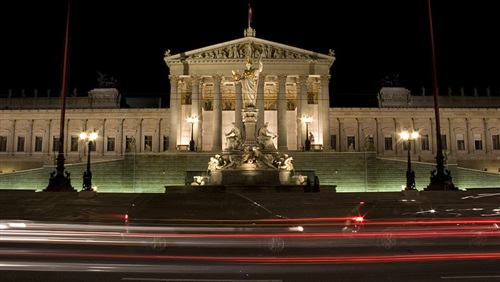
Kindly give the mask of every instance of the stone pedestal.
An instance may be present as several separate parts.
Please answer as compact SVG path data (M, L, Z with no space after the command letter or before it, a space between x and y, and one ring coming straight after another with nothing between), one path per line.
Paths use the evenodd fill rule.
M212 171L210 175L210 184L215 185L221 185L222 183L223 176L222 175L222 171Z
M283 170L279 172L279 178L280 184L285 185L291 184L291 174L292 172L287 170Z
M244 147L249 146L251 147L258 146L258 143L256 141L256 126L258 115L258 110L253 107L247 107L244 109L242 109L242 117L245 129L245 139L242 145Z
M274 186L280 184L279 177L279 170L221 170L222 176L222 180L221 184L229 186L263 186L270 185Z

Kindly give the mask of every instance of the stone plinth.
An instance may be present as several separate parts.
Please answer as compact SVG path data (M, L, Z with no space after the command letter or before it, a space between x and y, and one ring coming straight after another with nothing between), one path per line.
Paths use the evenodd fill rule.
M271 185L280 185L279 176L279 170L224 170L220 171L222 175L222 179L221 184L228 186L248 186Z

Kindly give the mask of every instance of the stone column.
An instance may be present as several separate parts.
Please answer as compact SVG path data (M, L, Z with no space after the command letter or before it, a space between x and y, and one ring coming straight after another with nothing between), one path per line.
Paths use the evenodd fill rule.
M278 75L278 87L277 104L278 110L277 114L278 126L278 150L283 151L288 150L287 141L287 111L286 88L286 81L287 75Z
M222 151L222 102L221 87L221 83L222 77L218 75L214 75L214 91L213 114L213 142L212 151Z
M261 128L264 124L265 119L264 98L264 93L265 75L260 74L258 80L257 90L256 101L256 106L259 113L261 113L260 118L258 118L257 123L257 128Z
M98 155L104 156L106 142L105 138L106 130L106 119L104 119L101 121L101 125L98 132L99 133L98 140L100 139L101 146L95 149L97 149Z
M242 87L241 83L235 83L235 113L234 122L235 120L237 126L240 130L242 135L243 141L244 139L243 125L242 116Z
M32 148L33 150L32 142L33 144L33 125L34 121L32 118L30 121L29 119L28 131L26 137L26 155L31 156L33 151Z
M393 140L398 140L397 136L401 131L401 129L400 124L398 119L394 118L393 119L394 128L393 132L395 132L395 135L393 136ZM402 146L400 150L400 146L396 145L395 148L395 155L403 155L403 153ZM398 144L397 141L394 143Z
M46 153L49 157L51 153L50 142L51 144L51 138L52 120L50 119L46 122L48 122L47 131L45 131L43 146L41 147L43 147L42 151Z
M192 89L191 112L191 117L198 117L198 122L193 124L193 140L195 140L195 148L201 148L200 144L201 121L202 121L201 114L201 96L199 91L200 87L201 77L199 76L192 76Z
M338 118L339 128L339 132L337 140L338 147L338 151L340 152L344 152L347 151L347 145L345 145L346 141L346 139L344 127L344 119L342 118Z
M448 118L448 127L449 125L448 134L448 138L449 142L447 143L448 149L447 148L448 154L448 158L449 158L456 155L455 144L454 132L452 128L452 119L450 118Z
M319 115L320 119L319 118L320 127L322 131L323 149L326 150L331 150L331 144L330 121L330 115L329 117L330 110L329 89L329 85L330 75L321 75L321 81L322 89L321 96L318 102L319 111ZM319 141L319 135L318 138Z
M120 144L117 144L120 151L120 156L123 156L126 150L126 138L123 132L124 123L124 119L120 119L120 121L117 139L119 143Z
M17 143L17 140L15 140L16 124L16 120L14 119L15 120L11 120L11 135L10 139L13 140L9 143L7 140L7 152L8 152L12 155L14 155L15 150L13 145Z
M483 150L485 154L486 154L494 148L491 147L490 149L490 144L489 140L491 140L491 132L488 127L488 119L484 118L483 117L484 129L484 133L485 131L484 138L484 147L483 145L484 150Z
M355 151L363 152L364 151L364 143L363 145L364 136L362 126L363 126L359 118L356 118L357 132L357 136L355 142Z
M305 132L305 124L302 123L300 119L305 116L311 116L311 113L309 112L308 105L307 83L308 76L306 75L303 75L299 76L299 81L298 83L300 87L299 98L300 110L299 121L297 122L301 123L299 129L298 134L300 137L299 147L304 146L307 132Z
M139 124L137 132L136 142L136 152L144 152L145 150L145 137L143 136L144 124L145 118L144 120L143 118L139 120ZM137 150L138 147L139 150Z
M467 143L467 150L468 154L473 154L475 150L474 141L474 136L471 127L471 120L468 118L466 118L466 127L467 137L466 135L467 140L466 145Z
M161 137L161 118L159 118L157 122L154 134L153 142L152 147L152 152L156 152L154 153L160 152L161 140L160 135Z
M177 88L178 86L178 76L174 75L169 75L170 82L171 86L170 89L171 92L170 97L170 125L169 142L169 146L168 151L175 152L177 147L177 134L179 127L179 118L180 100L180 96Z
M380 126L378 118L375 118L375 130L376 128L374 139L375 144L374 144L377 157L379 154L379 152L383 152L384 150L384 148L382 146L383 143L385 147L385 137L381 134L383 134L380 130Z

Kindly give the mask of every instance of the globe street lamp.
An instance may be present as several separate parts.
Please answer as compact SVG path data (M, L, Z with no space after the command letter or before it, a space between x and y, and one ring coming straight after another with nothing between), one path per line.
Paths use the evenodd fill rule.
M311 149L311 140L309 138L309 131L308 126L311 121L312 123L313 118L311 117L305 116L301 118L301 121L306 124L306 135L305 146L305 150L308 151Z
M83 131L80 135L80 139L84 140L88 145L87 160L87 168L83 175L83 185L82 190L85 191L93 191L92 184L92 174L90 168L90 155L91 147L92 143L98 136L97 132L93 131L93 132L89 134Z
M191 123L191 139L189 145L189 150L191 151L195 151L194 131L194 124L198 122L198 118L196 117L191 117L187 118L187 121Z
M400 135L402 139L406 141L407 143L407 149L408 153L407 162L406 181L406 185L405 190L416 190L415 181L415 174L411 166L411 141L412 141L419 137L419 133L415 131L410 132L408 131L402 131Z

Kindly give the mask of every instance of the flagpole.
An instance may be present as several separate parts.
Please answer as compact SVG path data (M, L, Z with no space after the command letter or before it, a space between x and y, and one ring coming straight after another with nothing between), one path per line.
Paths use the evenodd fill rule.
M248 4L248 28L252 27L251 26L252 18L253 14L251 13L253 13L252 8L250 4Z

